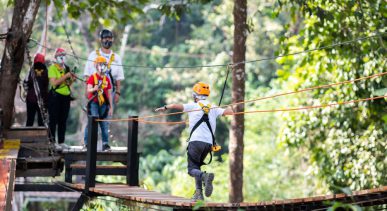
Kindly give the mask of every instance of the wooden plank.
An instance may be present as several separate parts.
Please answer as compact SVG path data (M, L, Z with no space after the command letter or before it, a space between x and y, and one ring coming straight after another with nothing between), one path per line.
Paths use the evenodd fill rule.
M10 139L16 138L21 139L22 142L24 138L27 138L32 137L37 139L38 138L47 138L47 131L44 127L42 128L34 128L28 127L30 128L12 128L9 130L4 131L4 137Z
M107 152L103 152L97 151L97 161L109 161L122 162L126 162L126 152L117 151ZM86 152L84 151L80 151L70 152L62 151L61 153L66 161L68 160L73 162L76 161L85 161L86 159Z
M38 157L24 158L20 158L19 160L20 162L35 163L48 163L57 162L62 158L59 156L48 156L46 157Z
M18 151L20 150L17 149L0 149L0 159L16 159L18 155Z
M97 168L102 169L125 169L128 167L124 166L120 166L106 165L97 165ZM71 164L70 167L73 168L83 169L87 167L86 166L85 164Z
M196 205L192 200L168 194L164 194L134 186L128 186L121 184L97 184L95 188L91 191L101 194L132 201L134 202L179 208L191 208ZM239 208L262 209L267 209L271 210L278 209L296 209L307 206L315 206L319 207L322 202L328 199L335 200L339 199L342 200L350 199L350 196L346 196L345 194L335 194L337 195L318 196L302 198L257 202L227 203L207 202L202 206L205 208L219 208L232 209ZM382 193L387 193L387 185L379 188L354 192L354 195L364 196L366 195L379 193L383 197ZM81 184L73 184L72 186L82 189L83 188Z
M60 174L59 169L37 169L19 170L20 169L16 170L16 177L50 177L59 176Z
M77 153L84 153L86 152L81 149L84 147L80 146L69 146L69 149L65 149L61 152L64 154ZM120 153L127 153L127 147L111 147L111 151L98 151L103 154L105 153L109 154Z

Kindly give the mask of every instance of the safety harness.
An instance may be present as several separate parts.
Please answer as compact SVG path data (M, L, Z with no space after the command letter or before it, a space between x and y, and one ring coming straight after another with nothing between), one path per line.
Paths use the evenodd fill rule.
M103 89L107 87L107 85L106 76L104 75L102 79L103 80L98 80L97 75L95 72L92 76L93 76L94 81L94 85L98 85L100 87L97 92L98 96L98 101L100 106L105 103L105 95ZM101 83L103 84L100 84Z
M61 70L62 67L60 66L56 63L54 63L54 64L58 70L60 74L60 78L61 77L70 71L70 67L66 65L64 65L64 70ZM66 86L69 88L71 94L71 89L68 83L68 81L65 81L63 82L59 85L54 87L54 86L51 87L51 91L55 92L58 89L62 88ZM55 94L54 92L53 94Z
M208 114L211 108L211 104L205 105L199 101L198 103L204 113L201 118L193 127L190 133L188 140L189 141L193 133L201 124L201 123L205 122L209 129L211 133L212 139L212 145L210 153L210 159L208 163L201 162L203 163L201 164L207 165L211 163L212 159L212 151L214 151L215 152L220 150L222 148L218 145L217 145L213 131L209 121L209 117ZM190 156L189 153L188 156Z
M108 70L109 77L110 77L113 89L114 92L115 90L115 82L110 70L111 70L111 65L113 61L114 63L115 57L115 56L114 52L113 52L108 63L107 67L109 71ZM101 51L97 50L96 51L97 56L101 56L100 52Z

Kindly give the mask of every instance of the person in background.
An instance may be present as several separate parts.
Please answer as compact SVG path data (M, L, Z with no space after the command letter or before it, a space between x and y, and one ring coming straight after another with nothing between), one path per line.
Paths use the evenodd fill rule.
M111 82L112 88L112 93L113 102L111 102L111 108L115 107L118 103L120 99L121 93L121 83L124 79L124 75L121 57L112 50L111 48L114 42L114 37L112 31L106 29L102 29L99 34L101 48L93 51L89 54L85 67L84 72L85 80L87 80L96 70L93 63L98 56L104 57L107 61L107 70L106 75ZM87 87L86 85L85 93L86 99L88 96ZM107 122L107 127L109 128L111 122Z
M34 63L32 68L29 72L24 83L25 88L27 91L26 101L27 111L27 116L26 127L33 126L36 114L38 118L38 126L44 126L43 117L41 111L46 111L47 107L48 95L48 72L47 68L45 64L45 57L42 53L37 53L34 58ZM39 106L37 94L42 98L44 108L40 108ZM33 77L35 77L37 83L39 87L38 90L35 90Z
M195 102L184 104L173 104L165 105L154 110L157 112L161 112L170 109L176 109L184 112L188 112L190 135L187 150L188 174L195 178L195 185L196 189L192 199L195 201L204 199L202 188L205 187L205 196L208 197L213 193L213 187L214 173L201 172L201 166L205 165L204 161L207 155L210 154L212 159L212 151L216 151L220 149L216 144L215 140L216 120L219 116L232 115L233 111L229 108L225 109L217 107L211 108L211 104L207 99L210 93L210 88L208 84L202 82L198 82L193 87L193 101Z
M51 87L49 94L48 100L49 120L49 126L50 132L51 142L55 143L56 130L57 132L57 141L59 145L57 147L59 150L69 148L65 143L64 145L66 129L66 124L70 108L70 103L72 99L70 86L71 86L75 78L71 72L69 67L65 64L66 60L66 51L62 48L57 48L55 52L55 60L48 70L48 76Z
M108 70L107 69L107 60L103 56L99 56L95 59L94 66L96 70L88 79L87 82L87 90L89 102L87 106L88 114L89 115L97 117L100 119L105 119L113 113L112 101L113 101L110 91L112 88L111 82L109 78L106 74ZM108 131L108 122L104 121L99 121L102 137L102 151L110 151ZM85 129L83 150L87 150L88 130L88 125Z
M85 66L84 74L86 81L96 70L93 63L98 56L104 57L107 61L107 74L106 74L109 78L112 84L112 96L116 105L119 101L121 93L121 81L124 80L124 75L121 58L118 54L114 53L111 49L114 41L114 37L112 32L108 29L104 29L99 33L101 47L100 49L93 51L89 54L88 59ZM86 89L85 94L87 98L88 93Z

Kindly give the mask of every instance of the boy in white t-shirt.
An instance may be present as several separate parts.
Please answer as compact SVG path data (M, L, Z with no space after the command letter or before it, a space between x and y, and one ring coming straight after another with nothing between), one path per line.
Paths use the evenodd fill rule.
M174 109L181 110L188 113L190 134L189 143L187 148L188 164L188 174L195 178L196 190L192 199L195 200L204 200L202 189L203 181L204 183L206 197L211 196L213 189L212 183L214 178L214 174L200 171L201 166L205 164L204 160L208 154L212 151L214 146L216 146L214 134L216 129L216 118L222 115L230 115L234 112L229 108L225 109L214 107L212 109L210 103L206 100L210 93L210 89L208 84L201 82L197 82L193 88L193 96L194 102L185 104L170 104L156 109L155 111L165 111L168 109Z

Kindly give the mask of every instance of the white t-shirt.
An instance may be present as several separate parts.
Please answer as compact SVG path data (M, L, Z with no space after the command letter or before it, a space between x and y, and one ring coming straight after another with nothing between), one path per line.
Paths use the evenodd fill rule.
M114 60L111 65L111 73L115 81L116 80L120 80L120 81L124 79L124 75L123 70L121 57L118 54L114 53ZM89 54L88 59L85 66L84 75L88 77L92 75L96 70L95 66L94 65L94 61L98 55L97 54L95 50ZM108 62L109 63L111 56L113 54L113 50L108 54L103 53L99 48L100 55L106 58Z
M194 141L200 141L212 144L212 136L210 131L206 123L202 122L196 129L193 133L189 141L189 142ZM214 134L215 136L216 124L216 120L218 116L223 115L223 113L225 109L219 108L212 108L213 107L217 105L213 105L209 104L211 105L212 110L211 108L210 110L208 114L211 127ZM196 123L200 120L204 113L202 110L198 111L188 112L189 122L189 131L191 132L192 129ZM189 103L187 104L183 104L184 110L182 111L186 112L188 111L201 109L201 107L198 103ZM199 102L206 106L210 103L207 101L208 100L200 100Z

